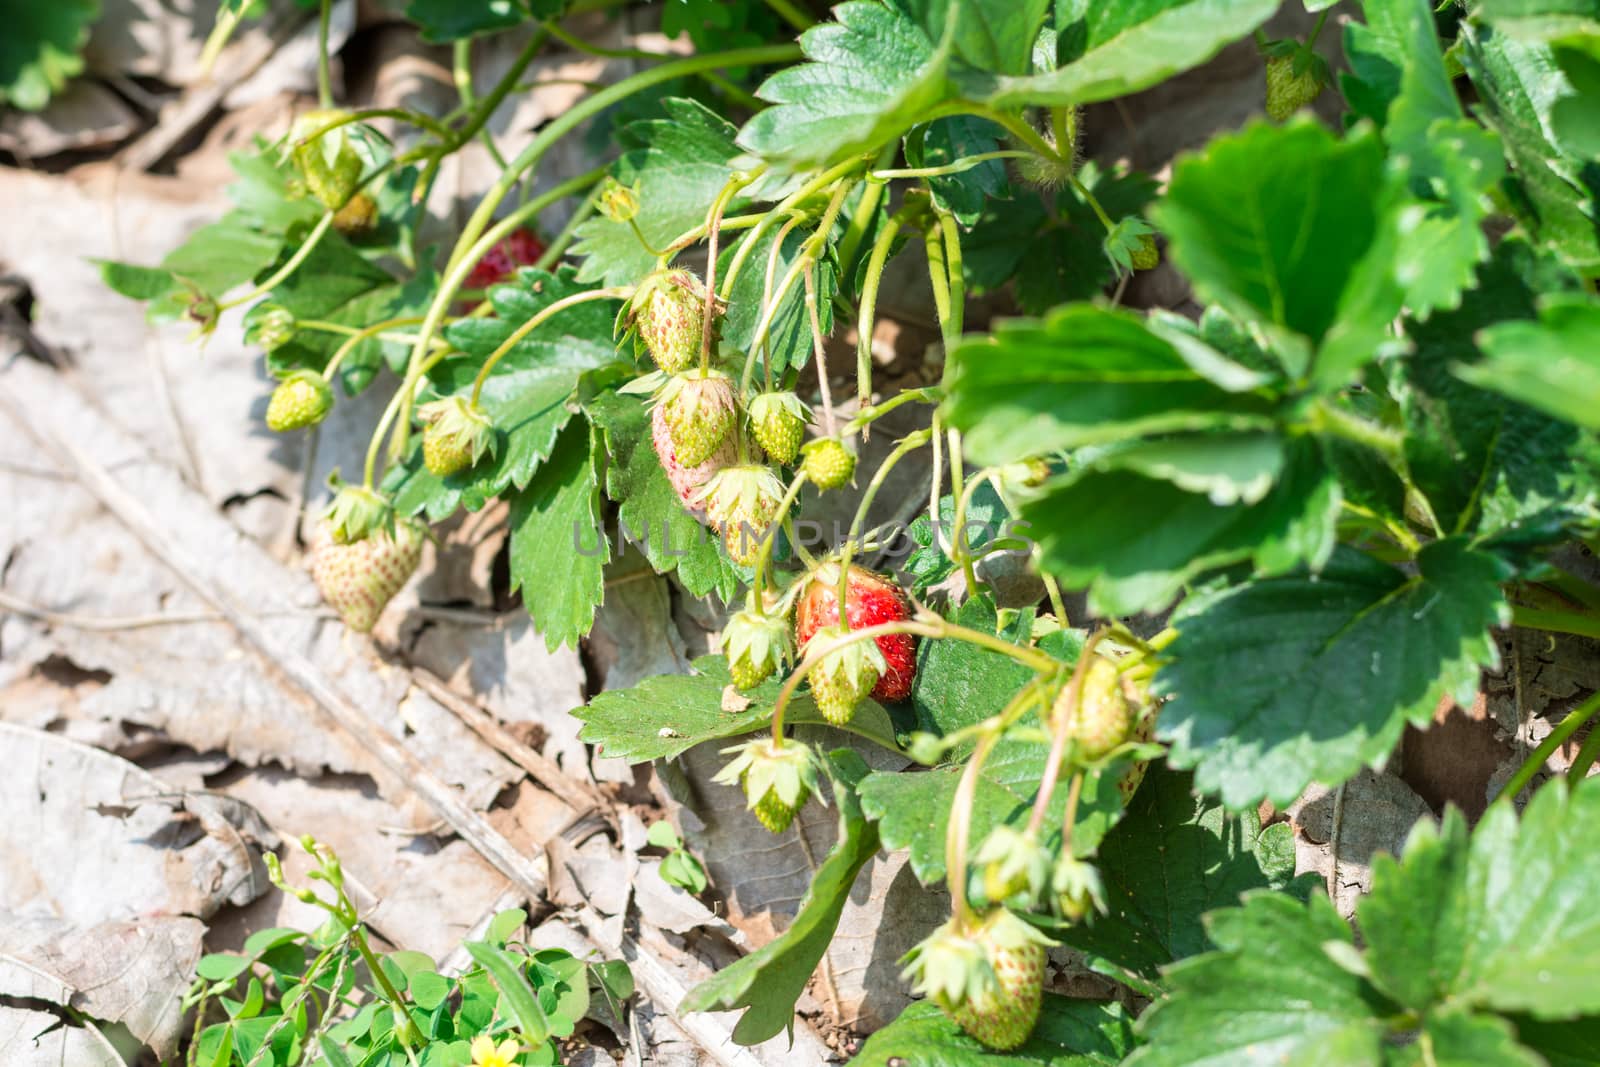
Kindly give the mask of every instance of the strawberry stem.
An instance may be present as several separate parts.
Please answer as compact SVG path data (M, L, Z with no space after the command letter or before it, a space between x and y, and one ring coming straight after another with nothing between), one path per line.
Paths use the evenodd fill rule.
M1096 647L1104 635L1104 631L1098 631L1085 642L1066 688L1046 718L1052 735L1052 740L1043 775L1028 824L1028 832L1036 835L1041 829L1045 813L1055 788L1070 737L1066 715L1056 711L1063 706L1075 710L1081 701L1082 684Z
M326 212L288 261L266 280L244 295L219 304L216 309L219 313L241 305L266 294L285 282L305 261L331 227L334 217L334 212Z
M947 886L952 899L952 911L961 930L969 929L974 917L966 892L967 860L972 808L982 767L1001 734L992 729L981 736L964 769L953 798L948 820L945 846ZM1012 700L1023 700L1026 689Z
M814 261L807 259L804 275L805 303L812 335L817 378L821 395L823 414L823 428L828 437L836 436L836 423L831 392L831 385L827 369L825 343L818 304Z
M474 380L469 406L477 409L482 388L496 364L534 330L560 312L585 302L602 299L628 299L634 291L630 285L582 292L557 300L541 310L519 326L488 356Z
M788 234L807 217L803 212L795 212L779 231L772 243L769 251L758 320L766 317L767 309L773 305L773 279L777 269L777 263ZM760 345L752 345L747 353L745 366L741 378L741 392L748 392L753 376L754 364L759 354L763 361L766 389L771 392L772 376L769 338L764 337ZM748 240L740 249L742 253L752 243Z
M769 577L770 559L776 540L775 526L787 520L789 512L808 478L806 473L803 469L797 472L786 493L779 504L778 510L759 548L754 569L755 573L751 594L753 607L758 601L759 595Z
M1490 803L1490 807L1511 802L1532 780L1544 766L1547 759L1580 728L1600 711L1600 693L1596 693L1566 716L1523 763L1512 777ZM1590 747L1587 741L1584 748Z

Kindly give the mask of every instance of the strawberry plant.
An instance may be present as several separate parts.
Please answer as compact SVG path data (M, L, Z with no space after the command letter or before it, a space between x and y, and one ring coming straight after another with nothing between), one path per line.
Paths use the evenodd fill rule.
M202 957L183 1007L195 1010L194 1035L185 1062L220 1067L286 1067L293 1064L366 1065L408 1063L438 1067L498 1067L560 1063L560 1047L589 1014L616 1022L633 987L626 963L581 961L562 949L533 950L516 938L528 916L520 908L497 913L479 940L463 942L473 965L457 977L441 975L434 960L410 949L380 954L347 891L341 863L333 852L308 836L299 842L312 859L311 886L288 883L277 855L268 853L269 876L281 890L328 913L326 922L314 932L279 927L253 932L239 953L215 953Z
M631 762L669 760L700 744L727 751L720 781L774 834L826 800L838 834L787 930L694 990L682 1010L743 1009L735 1039L756 1044L785 1030L859 875L880 850L898 851L951 914L905 961L904 985L927 997L860 1045L855 1063L1588 1063L1600 1056L1599 936L1583 904L1600 886L1587 846L1600 789L1586 784L1600 734L1518 814L1512 802L1600 705L1583 701L1529 757L1476 828L1456 812L1418 826L1401 856L1380 862L1352 924L1295 871L1290 827L1257 814L1389 760L1407 726L1426 729L1443 697L1470 701L1507 625L1600 638L1600 589L1567 567L1600 530L1600 136L1600 10L1591 3L1485 0L1464 11L1413 0L1311 3L1306 35L1268 40L1277 0L1087 4L1070 0L849 0L825 14L792 2L665 5L664 24L696 46L588 94L529 138L442 253L418 243L440 162L476 138L549 36L582 50L557 3L414 3L406 9L424 37L471 55L471 35L538 24L512 71L447 116L326 109L236 160L235 209L151 266L104 263L107 284L209 335L236 309L285 390L274 425L314 426L334 394L393 388L357 479L337 485L317 565L329 601L363 630L413 569L422 526L500 498L510 503L510 580L550 646L582 640L605 593L604 564L630 542L687 593L728 607L723 652L578 708L585 739ZM1259 62L1260 115L1181 154L1160 180L1100 158L1084 111L1183 76L1233 44ZM885 270L903 257L926 275L944 367L937 384L889 381L871 350ZM892 472L921 462L932 480L901 567L879 574L892 535L868 525ZM618 154L588 174L532 189L553 146L596 122ZM1060 946L1122 986L1118 1001L1071 1000L1044 988L1046 954ZM801 508L824 512L853 481L860 491L837 544L800 537ZM1149 271L1180 277L1194 298L1176 310L1123 303ZM1006 601L993 575L1004 557L1027 569L1035 593ZM912 428L870 463L861 444L894 412ZM370 126L380 117L414 131L393 143ZM979 324L975 310L999 300L1018 312ZM831 725L828 747L790 728Z

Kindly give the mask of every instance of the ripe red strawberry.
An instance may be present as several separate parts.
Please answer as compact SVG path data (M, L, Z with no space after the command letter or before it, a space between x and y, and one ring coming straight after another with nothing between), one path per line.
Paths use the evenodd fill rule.
M1127 741L1134 723L1137 709L1124 690L1121 676L1114 662L1102 656L1094 655L1081 680L1081 689L1075 692L1071 686L1064 687L1055 700L1054 715L1064 723L1076 745L1079 758L1086 761L1097 761Z
M284 432L318 424L325 418L334 401L333 393L326 379L316 371L302 370L291 374L276 387L271 395L266 414L266 423L274 432Z
M359 540L346 544L338 544L327 521L323 522L313 543L311 558L312 575L325 601L336 610L351 629L364 633L371 630L388 602L408 582L420 559L424 537L421 527L410 520L401 519L395 521L393 533L380 529Z
M824 492L840 488L847 484L854 475L856 458L838 438L820 438L807 444L803 450L803 468L811 482Z
M1295 70L1297 59L1294 53L1270 56L1266 64L1266 84L1265 107L1268 116L1276 121L1283 121L1302 108L1314 102L1320 94L1322 86L1313 65L1307 65L1297 74Z
M1039 1013L1048 937L1004 908L997 908L966 928L954 917L908 953L906 977L916 981L916 992L927 995L967 1033L989 1047L1002 1051L1016 1048L1026 1040L1036 1024Z
M663 410L677 459L687 467L697 466L713 456L735 428L738 406L733 383L727 375L717 370L703 371L696 369L669 379L656 401Z
M731 434L710 458L695 466L687 467L678 461L662 406L656 406L651 415L652 444L670 483L681 501L692 511L698 511L700 506L696 501L697 495L719 471L737 462L735 443Z
M851 565L846 598L849 628L858 630L882 623L907 620L910 616L910 606L903 592L893 582L862 567ZM820 628L836 625L839 621L837 593L839 573L838 564L823 564L812 576L796 607L796 644L802 650ZM878 701L902 701L910 695L916 668L916 639L907 633L878 636L875 641L886 665L870 694Z
M714 776L714 781L727 784L738 783L746 794L748 807L771 833L778 834L788 828L798 810L818 787L816 760L809 748L797 741L762 737L744 744L724 749L724 753L737 753L737 757Z
M544 254L546 247L536 233L524 226L515 230L481 257L465 280L464 288L482 290L511 278L519 267L533 264Z

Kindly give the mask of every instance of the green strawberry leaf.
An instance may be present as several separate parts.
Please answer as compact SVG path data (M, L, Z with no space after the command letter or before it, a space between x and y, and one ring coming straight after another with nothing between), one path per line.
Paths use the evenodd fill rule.
M918 20L932 41L943 40L947 31L951 34L957 56L975 69L1005 75L1025 74L1029 70L1033 45L1052 6L1052 0L895 0L894 5Z
M0 35L0 107L13 106L25 111L41 111L52 96L83 70L82 48L87 40L90 26L100 14L100 0L67 0L59 3L28 3L6 6L6 31Z
M1218 428L1271 428L1275 403L1254 390L1261 377L1236 365L1195 338L1169 331L1159 333L1135 315L1076 303L1056 310L1042 320L1001 321L992 337L975 336L959 343L948 356L944 412L952 425L965 431L968 451L983 464L1000 464L1065 449L1161 433Z
M1512 1027L1502 1019L1446 1010L1427 1017L1423 1026L1418 1042L1398 1051L1388 1062L1401 1067L1475 1067L1493 1063L1498 1067L1549 1067L1545 1060L1529 1049L1518 1044Z
M885 848L908 849L912 870L926 886L941 881L946 875L945 840L951 808L964 765L952 763L923 773L873 772L859 786L864 812L878 823ZM1033 741L1007 738L997 742L979 774L972 809L969 838L974 848L998 825L1020 828L1026 824L1046 764L1047 746ZM1121 759L1085 778L1071 840L1075 855L1090 855L1122 813L1122 801L1116 785L1130 764ZM1046 810L1044 843L1056 848L1068 790L1056 789Z
M1289 442L1276 484L1258 502L1218 505L1210 494L1187 491L1180 482L1202 480L1198 464L1209 449L1193 447L1193 438L1184 439L1186 470L1138 471L1149 455L1144 449L1130 449L1131 465L1123 466L1123 452L1110 448L1075 471L1044 485L1037 496L1022 505L1022 518L1040 548L1042 564L1067 588L1089 589L1091 610L1103 617L1159 610L1169 605L1185 585L1213 569L1249 561L1260 574L1281 573L1304 563L1318 569L1333 550L1341 493L1316 441L1302 439ZM1253 496L1263 470L1240 469L1241 480L1226 492Z
M1551 101L1574 95L1549 46L1515 38L1497 28L1469 23L1463 30L1461 58L1482 101L1477 114L1499 135L1505 147L1521 197L1511 199L1524 226L1575 268L1590 276L1600 272L1600 233L1593 219L1593 206L1600 184L1592 163L1586 166L1565 156L1549 139Z
M1013 281L1018 304L1029 314L1042 315L1063 302L1089 299L1101 291L1114 277L1111 264L1100 251L1106 231L1088 203L1067 187L1055 193L1030 193L1009 201L989 203L962 244L964 276L973 292L989 292ZM1140 213L1155 195L1155 184L1146 175L1110 172L1091 159L1078 171L1078 179L1114 218ZM1047 207L1053 197L1054 211Z
M1540 1021L1524 1015L1512 1015L1511 1019L1521 1042L1541 1055L1548 1067L1589 1067L1600 1060L1600 1016L1587 1016L1578 1020Z
M604 599L604 567L610 552L600 507L598 463L601 452L586 424L579 423L562 430L551 453L528 484L510 496L510 571L512 592L522 589L524 605L550 651L564 644L574 647L592 628L595 611ZM561 566L551 567L551 560L562 560Z
M1549 529L1556 534L1570 522L1595 515L1600 505L1600 445L1592 434L1462 380L1476 374L1497 377L1494 359L1478 365L1480 338L1506 335L1483 332L1487 329L1537 329L1533 295L1520 273L1526 245L1507 239L1480 273L1473 301L1410 328L1416 352L1401 363L1391 388L1399 400L1406 431L1403 442L1407 468L1444 532L1494 534L1521 529ZM1582 391L1582 378L1569 378L1565 385L1574 392ZM1524 392L1537 386L1519 381L1515 389Z
M1091 0L1067 0L1056 4L1057 58L1061 68L1034 76L1001 78L988 101L1003 108L1025 105L1069 106L1086 104L1132 94L1209 60L1225 45L1251 33L1277 10L1276 0L1149 0L1139 3L1098 3Z
M674 572L692 596L715 594L726 603L737 590L737 573L720 548L718 538L699 523L682 504L667 479L651 443L650 418L645 401L635 396L608 391L586 401L584 408L592 423L601 429L610 461L606 468L605 487L608 496L619 504L619 537L638 546L658 573Z
M913 168L940 167L961 159L995 151L1003 147L1004 131L992 122L971 115L957 115L941 118L913 129L905 138L906 163ZM1011 192L1005 161L994 159L957 173L929 177L927 181L934 204L955 216L964 226L971 227L979 220L989 199L1008 199ZM963 238L963 257L970 255L970 239ZM1001 212L998 218L1009 218L1008 213Z
M1236 810L1268 798L1285 806L1312 780L1337 784L1389 754L1407 722L1420 726L1430 721L1441 695L1467 699L1477 686L1480 669L1495 664L1498 652L1489 630L1510 617L1499 583L1507 576L1498 560L1456 538L1425 545L1412 576L1342 547L1318 575L1298 574L1255 581L1187 602L1172 620L1179 634L1168 650L1171 659L1156 677L1156 692L1175 695L1162 711L1157 735L1173 744L1169 757L1174 766L1196 768L1196 787Z
M783 681L775 677L743 696L751 702L742 711L722 711L722 694L731 682L723 656L706 656L693 661L694 674L654 676L629 689L603 692L571 713L584 723L579 735L582 740L600 746L604 755L637 763L673 758L697 744L740 736L767 726ZM897 752L894 729L885 710L871 700L863 700L847 730ZM785 711L785 722L791 724L826 722L803 689L795 694Z
M617 139L626 150L612 167L610 175L637 195L639 210L633 221L652 247L663 250L668 244L705 221L709 205L723 189L733 172L728 162L739 153L733 140L736 129L697 101L669 97L659 102L665 117L634 121L618 132ZM596 215L580 225L572 254L584 258L577 279L611 286L638 283L655 268L657 257L639 241L631 225ZM736 197L725 214L731 215L747 201Z
M918 729L944 735L978 722L1001 710L1024 684L1034 677L1034 670L1002 654L962 641L949 640L921 641L917 651L917 667L910 700L916 712ZM1002 629L993 599L986 593L968 598L953 615L951 622L982 633L995 634L1020 645L1028 643L1032 612L1017 613ZM1075 655L1064 664L1076 663ZM1068 650L1076 653L1076 644Z
M1550 1021L1600 1012L1600 986L1594 981L1600 944L1600 922L1587 902L1600 890L1600 859L1588 844L1600 830L1600 788L1587 783L1572 791L1558 781L1538 791L1519 820L1511 805L1494 805L1469 837L1464 817L1452 808L1439 828L1426 819L1413 830L1400 861L1381 855L1374 860L1372 891L1358 907L1373 983L1403 1006L1420 1011L1441 1004L1527 1014Z
M948 544L954 530L956 503L954 495L946 494L939 502L940 526L937 539L933 522L926 511L920 511L905 531L915 546L899 568L909 581L911 590L919 594L949 577L959 568L940 544ZM977 553L984 555L989 548L1026 551L1026 541L1008 535L1015 522L1013 515L990 481L984 481L971 493L964 519L967 525L966 542Z
M1497 137L1465 119L1447 72L1428 0L1368 0L1364 5L1367 24L1349 24L1345 42L1355 73L1344 80L1352 105L1382 126L1391 151L1390 167L1403 175L1410 190L1430 189L1395 215L1400 237L1396 250L1395 276L1406 287L1406 304L1421 316L1435 308L1457 306L1477 264L1488 257L1489 245L1480 225L1487 212L1486 195L1505 175L1504 159Z
M1230 816L1219 802L1193 792L1191 775L1154 764L1129 804L1125 817L1103 839L1094 862L1101 872L1107 901L1107 913L1091 915L1083 924L1062 924L1050 931L1057 939L1088 954L1092 962L1114 974L1121 970L1155 982L1162 967L1212 948L1201 919L1205 912L1237 904L1242 894L1257 889L1283 889L1295 878L1294 829L1286 822L1263 827L1254 810Z
M572 401L582 380L593 372L622 366L612 337L617 301L597 299L564 309L517 342L486 378L479 403L496 428L499 443L494 455L440 483L420 478L416 490L404 494L405 511L427 506L431 514L446 514L460 504L474 510L511 487L527 487L577 407ZM556 273L520 270L517 283L493 287L488 295L496 317L459 319L446 327L445 338L461 353L444 359L427 374L432 397L471 396L474 381L485 360L523 323L551 303L591 288L577 283L569 266Z
M833 9L837 21L814 26L802 35L800 45L810 62L781 71L764 81L757 95L775 105L757 113L739 133L738 144L747 151L776 163L797 167L835 162L851 155L867 153L897 137L948 97L952 39L960 19L949 21L938 44L921 27L903 12L884 4L852 0Z
M746 1009L734 1028L732 1038L740 1045L753 1045L771 1039L792 1026L794 1007L829 945L858 874L875 856L879 847L878 829L864 817L854 787L869 772L866 764L854 750L840 748L828 754L828 769L839 817L837 841L817 869L789 927L773 941L717 972L714 976L691 989L677 1009L686 1012Z
M789 231L776 258L771 255L780 227L772 227L747 250L748 237L731 247L719 259L719 277L727 277L729 267L737 255L747 258L728 295L728 307L721 324L721 341L741 355L750 352L767 302L768 266L772 265L771 283L773 295L790 267L800 258L801 248L814 234L799 227ZM781 375L786 369L806 366L813 356L813 333L807 306L803 274L777 304L767 336L773 375ZM838 270L831 243L814 267L819 325L826 336L834 327L834 300L838 291ZM730 372L742 374L742 359Z
M531 17L525 0L410 0L405 9L405 17L418 26L424 40L434 43L449 42L479 34L495 32L519 25ZM542 14L559 14L562 4L553 3L549 0L539 0L539 7L555 10L535 12Z
M1600 430L1600 306L1577 294L1547 300L1540 306L1539 321L1503 321L1490 326L1476 336L1479 345L1487 357L1484 362L1456 367L1454 373L1474 385L1500 393L1555 417L1592 430Z
M1146 1043L1125 1061L1128 1067L1192 1067L1249 1063L1266 1055L1281 1063L1377 1067L1384 1063L1385 1006L1362 979L1341 966L1340 958L1356 952L1350 929L1323 895L1314 895L1303 904L1283 894L1260 892L1247 896L1243 906L1210 913L1206 925L1217 951L1182 961L1165 972L1170 997L1156 1002L1139 1020L1138 1029Z
M968 1036L932 1002L924 1000L911 1004L892 1023L871 1035L848 1067L897 1067L913 1065L932 1067L1110 1067L1121 1062L1135 1043L1127 1011L1115 1002L1098 1002L1046 993L1043 998L1039 1020L1028 1040L1010 1052L995 1052Z
M284 308L298 319L323 321L357 329L395 318L422 315L433 294L437 280L431 271L402 282L369 261L335 233L324 237L294 273L252 308L245 318L247 328L272 306ZM410 349L405 343L372 338L358 343L343 359L336 374L347 395L356 395L368 386L383 366L403 366ZM321 370L348 338L344 334L301 328L288 343L268 353L268 369L280 377L299 367Z
M1383 147L1371 130L1341 139L1317 123L1303 119L1280 127L1259 123L1212 141L1204 152L1176 164L1166 198L1155 210L1157 224L1169 236L1168 256L1193 280L1197 292L1245 320L1258 320L1278 337L1292 374L1307 371L1295 347L1302 337L1317 347L1315 370L1318 379L1341 387L1356 368L1371 360L1388 339L1388 326L1400 308L1401 292L1391 275L1395 236L1386 221L1393 190L1385 174Z

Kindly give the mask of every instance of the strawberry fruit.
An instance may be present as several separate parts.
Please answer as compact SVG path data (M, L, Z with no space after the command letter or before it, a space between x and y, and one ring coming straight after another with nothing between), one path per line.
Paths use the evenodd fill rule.
M827 491L838 489L849 483L854 474L856 459L842 441L829 437L810 441L803 449L803 469L810 481L822 490Z
M863 567L851 565L846 598L849 629L862 629L882 623L904 621L910 618L910 605L903 592L893 582ZM808 643L821 629L839 624L838 592L839 566L830 562L816 569L797 602L795 620L796 645L803 651ZM871 691L871 696L878 701L902 701L910 695L916 668L916 639L910 634L890 634L877 637L875 641L885 665Z
M1047 947L1053 943L1042 933L1004 908L997 908L968 926L954 917L908 953L905 976L915 982L915 991L928 996L968 1034L991 1048L1003 1051L1016 1048L1026 1040L1036 1024L1040 1007Z
M266 414L266 423L274 432L285 432L317 424L325 418L334 401L332 390L326 379L316 371L302 370L290 374L276 387L271 395Z
M724 467L695 495L694 502L703 505L711 524L720 531L730 559L742 566L753 566L758 559L763 542L774 533L772 527L784 494L784 487L768 467L750 464Z
M732 616L721 634L733 684L742 691L752 690L788 664L793 653L788 626L782 618L763 612L747 609Z
M680 462L673 444L664 409L659 405L653 409L651 417L652 444L667 478L682 503L692 510L698 510L697 496L719 471L734 464L737 460L735 443L731 435L706 461L689 467Z
M1063 722L1076 746L1078 758L1090 762L1101 759L1126 742L1134 725L1137 708L1124 689L1123 680L1114 661L1095 654L1084 672L1077 693L1068 685L1056 698L1054 713L1058 721Z
M703 371L696 369L670 379L658 398L678 461L686 467L695 467L711 458L728 438L736 423L737 405L733 382L726 374L715 370Z
M1266 84L1265 111L1275 121L1284 121L1299 110L1315 101L1320 94L1322 85L1313 64L1303 63L1295 54L1272 55L1266 62ZM1303 69L1296 71L1297 65L1302 65Z
M726 784L738 783L745 793L748 807L766 829L775 834L782 833L791 823L797 811L818 787L817 763L810 749L796 740L762 737L745 744L724 749L724 753L737 753L736 758L714 776L714 781Z
M347 625L356 632L369 632L390 600L408 581L419 563L425 534L417 523L404 519L395 521L392 531L379 529L362 539L342 544L335 538L329 522L325 520L314 541L311 556L312 575L325 601L336 610Z
M825 720L836 726L843 726L851 720L859 703L878 683L886 668L883 653L873 644L866 641L853 641L827 653L812 668L808 677L813 698ZM817 641L829 644L848 635L849 631L836 625L817 630L813 636Z
M704 340L706 289L697 277L688 270L662 270L650 276L637 290L625 312L630 323L658 368L667 374L676 374L688 369L699 356Z
M480 258L466 278L464 288L482 290L511 278L519 267L532 265L544 254L546 247L535 231L521 226L494 246Z
M786 466L792 463L799 452L806 425L810 417L810 410L794 392L761 393L751 401L748 409L753 434L758 444L774 462Z

